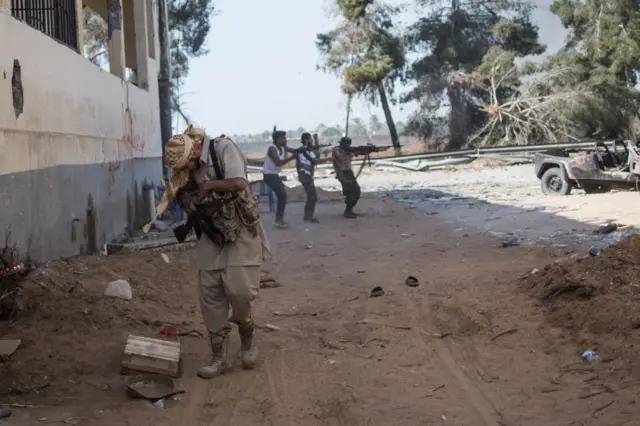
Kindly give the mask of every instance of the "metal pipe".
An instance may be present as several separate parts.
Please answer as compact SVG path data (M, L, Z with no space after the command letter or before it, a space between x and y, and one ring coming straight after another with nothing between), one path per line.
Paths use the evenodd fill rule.
M148 218L145 218L145 221L153 222L156 217L156 206L155 187L151 182L147 184L143 185L143 193L146 200L146 204L148 209Z

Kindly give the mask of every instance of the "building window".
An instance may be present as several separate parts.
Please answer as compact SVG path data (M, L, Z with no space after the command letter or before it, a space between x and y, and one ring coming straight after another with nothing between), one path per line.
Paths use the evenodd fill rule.
M75 0L12 0L12 16L67 46L77 51L78 49L77 36L77 13Z

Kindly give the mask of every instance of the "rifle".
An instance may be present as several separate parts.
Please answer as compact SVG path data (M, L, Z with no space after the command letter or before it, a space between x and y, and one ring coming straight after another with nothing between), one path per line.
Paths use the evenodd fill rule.
M292 153L299 154L307 150L310 151L316 151L317 149L329 147L332 145L330 144L322 144L320 145L313 145L310 147L302 146L297 148L293 148L289 149L289 152Z
M202 196L195 181L190 180L184 187L180 189L177 195L176 200L182 207L187 214L187 220L185 224L175 227L173 231L176 238L180 243L186 239L192 229L195 231L197 239L200 239L203 233L216 244L222 245L222 234L215 227L213 223L212 216L220 209L221 201L217 198L210 196Z

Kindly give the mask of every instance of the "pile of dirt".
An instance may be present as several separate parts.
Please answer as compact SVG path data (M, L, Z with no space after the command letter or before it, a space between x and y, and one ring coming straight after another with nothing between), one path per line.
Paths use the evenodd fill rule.
M69 397L104 390L119 382L119 363L128 333L159 338L158 329L165 324L177 325L180 330L201 330L195 290L196 275L186 253L170 255L170 264L166 263L158 253L139 252L105 257L79 257L65 261L53 262L31 273L25 280L19 299L20 310L11 321L0 322L0 336L22 340L20 347L6 362L0 362L0 395L18 398L33 397L33 391L50 403L64 403L58 399L62 396ZM119 279L128 280L134 297L129 301L110 298L103 294L108 282Z
M206 346L201 336L206 334L199 312L196 289L197 272L188 253L131 252L106 256L81 256L67 260L52 262L30 273L23 282L18 300L19 310L10 321L0 321L0 335L4 339L21 339L21 346L6 360L0 360L0 395L22 403L26 399L35 399L46 404L64 404L65 399L88 398L93 395L103 399L105 391L121 389L120 362L128 334L132 334L156 338L165 338L159 332L163 325L175 325L186 337L182 338L184 355L199 358ZM116 280L125 280L131 285L133 298L128 300L107 297L104 293L108 283ZM261 288L272 288L281 285L268 271L262 271Z
M630 368L640 379L640 364L635 347L640 343L640 242L640 236L632 236L615 245L601 251L597 256L581 255L559 260L547 266L540 272L529 274L525 279L527 289L542 302L552 326L568 331L569 336L585 349L596 349L609 359L624 358L624 365Z

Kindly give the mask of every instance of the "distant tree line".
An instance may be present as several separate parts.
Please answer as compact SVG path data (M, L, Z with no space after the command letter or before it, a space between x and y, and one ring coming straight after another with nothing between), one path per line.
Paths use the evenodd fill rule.
M341 77L343 93L350 97L360 97L373 104L381 104L392 141L397 142L398 134L389 105L414 101L420 105L408 121L403 132L419 136L422 140L444 141L445 150L471 146L542 143L597 138L635 137L637 133L640 99L637 87L640 68L640 0L553 0L550 10L560 18L569 35L562 50L535 62L525 59L546 53L546 46L539 43L537 26L532 23L531 13L537 5L531 0L408 0L406 6L419 12L414 22L404 23L399 18L403 9L378 0L332 0L332 13L340 21L334 30L317 35L317 47L321 57L319 68ZM411 88L407 93L396 93L399 82Z
M371 140L377 137L382 137L389 138L389 134L388 130L382 123L377 115L372 114L367 121L359 117L355 117L350 121L348 134L350 137L367 140ZM341 125L330 126L325 124L320 124L311 128L300 127L296 129L287 130L287 136L290 141L298 141L303 133L308 132L314 134L316 132L321 140L333 142L344 136L346 131L345 126ZM256 143L265 142L270 142L272 137L272 129L258 134L241 134L229 135L235 140L242 142ZM404 124L399 121L396 125L399 129L404 129Z

